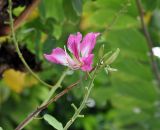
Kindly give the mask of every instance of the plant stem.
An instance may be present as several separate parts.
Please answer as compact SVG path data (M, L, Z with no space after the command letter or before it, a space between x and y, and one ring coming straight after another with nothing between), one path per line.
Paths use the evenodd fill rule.
M18 44L14 30L14 24L12 14L12 0L8 0L9 3L8 8L10 10L8 10L10 22L11 33L11 37L12 35L14 46L15 44L16 51L20 59L29 72L33 75L33 77L39 81L44 85L49 87L52 88L53 86L48 84L42 80L40 79L38 75L34 73L25 60L19 48Z
M43 102L37 109L38 110L36 110L30 114L29 113L28 117L23 120L15 129L16 130L21 130L22 129L31 122L34 118L35 117L43 110L45 105L48 104L48 103L52 97L54 93L57 88L61 87L61 84L63 80L67 74L65 70L64 72L61 76L59 80L57 82L52 88L49 93L47 97Z
M152 52L153 44L151 37L149 33L146 24L145 26L144 18L144 14L142 5L141 0L136 0L137 7L140 15L141 25L146 39L150 55L151 64L152 70L154 74L157 81L157 85L158 85L160 89L160 74L159 72L157 63L154 57L153 50ZM157 89L158 91L160 90L158 89Z
M91 91L94 85L93 83L97 73L98 67L100 65L97 65L95 69L92 77L90 82L89 83L87 88L86 86L86 93L83 99L83 100L80 105L79 108L73 107L75 108L75 112L71 119L67 122L64 128L64 130L67 130L73 123L76 119L76 118L80 117L84 117L80 115L81 112L85 106Z
M53 95L56 90L60 87L61 87L61 84L66 75L66 74L68 70L64 71L57 83L53 86L48 95L48 96L42 104L41 106L42 106L48 102Z

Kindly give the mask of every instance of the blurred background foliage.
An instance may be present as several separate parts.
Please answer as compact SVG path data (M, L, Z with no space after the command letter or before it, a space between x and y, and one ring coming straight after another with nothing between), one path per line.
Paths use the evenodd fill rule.
M95 85L90 98L90 104L88 104L88 108L83 111L86 118L78 119L69 130L160 130L160 99L157 90L154 75L151 69L150 61L147 44L141 28L138 11L134 0L68 0L41 0L39 5L29 16L25 22L16 32L17 38L21 47L27 49L22 49L22 53L26 54L25 58L40 77L47 82L53 84L56 82L65 68L61 66L49 63L44 59L43 54L46 53L50 53L52 49L58 46L62 47L66 44L67 38L71 33L81 32L84 35L89 32L101 32L101 36L98 40L94 51L95 55L95 64L98 58L98 50L101 45L105 43L105 51L115 50L116 48L120 48L121 52L118 58L112 67L117 68L119 72L113 72L108 75L103 71L96 77ZM44 100L50 89L42 85L37 81L28 73L15 55L15 50L12 43L8 43L9 41L4 41L4 38L0 38L1 42L0 58L1 60L0 68L8 65L7 69L3 72L0 82L0 125L6 130L12 130L31 112ZM50 113L51 114L64 124L70 119L74 111L70 105L72 103L79 105L84 93L84 83L80 83L77 87L56 102L49 106L49 108L43 111L40 116L41 116L45 113ZM145 22L149 29L155 47L160 46L160 4L159 0L142 0L145 13ZM44 120L36 119L25 128L25 130L49 130L53 129ZM74 73L66 77L63 83L63 88L73 83L78 79L82 78L84 74L79 71L75 71ZM18 7L13 11L17 15L24 7ZM156 57L159 66L160 68L160 59ZM12 52L8 50L7 46L12 49ZM4 63L5 58L10 62Z

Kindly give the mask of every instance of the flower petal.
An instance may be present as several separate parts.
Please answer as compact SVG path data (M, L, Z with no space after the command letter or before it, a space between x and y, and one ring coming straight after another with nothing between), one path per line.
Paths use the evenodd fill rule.
M92 67L93 59L94 55L92 54L90 54L86 57L84 57L81 59L83 63L83 66L80 68L84 71L91 71Z
M98 35L99 37L100 33L96 33L90 32L92 33L88 33L84 38L80 47L81 53L83 58L84 57L85 57L89 55L89 53L90 55L96 43L96 39Z
M61 64L67 66L68 66L68 62L66 58L66 54L64 50L61 48L57 48L53 49L51 54L47 55L49 54L44 54L45 57L48 61L53 62L57 64Z
M73 53L74 56L79 60L80 47L80 43L82 38L82 36L80 32L77 32L77 35L75 35L71 34L68 39L67 46L70 52Z

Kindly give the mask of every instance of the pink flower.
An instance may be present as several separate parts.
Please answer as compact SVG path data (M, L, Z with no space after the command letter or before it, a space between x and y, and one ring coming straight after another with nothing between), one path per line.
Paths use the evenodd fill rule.
M44 54L45 58L49 61L57 64L61 64L75 70L76 69L81 69L83 71L90 71L92 68L92 66L94 54L92 54L92 51L96 43L96 37L101 33L94 33L92 32L87 34L82 41L82 36L80 32L79 32L75 35L71 34L68 39L67 46L68 50L72 53L72 57L67 53L66 49L59 48L59 47L52 50L52 53L48 55L49 54Z

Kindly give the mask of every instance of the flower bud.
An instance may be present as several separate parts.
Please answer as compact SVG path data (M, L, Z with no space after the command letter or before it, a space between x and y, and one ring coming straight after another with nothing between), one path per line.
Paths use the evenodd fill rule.
M98 54L99 58L102 58L104 53L104 45L103 43L100 47Z
M112 53L112 51L110 51L108 52L104 55L102 59L104 60L102 61L105 61L109 58Z
M109 72L114 72L119 71L115 68L111 68L108 64L104 69L107 75Z
M104 61L106 65L108 65L114 62L115 60L119 54L120 50L118 47L115 52L108 58L105 60Z

